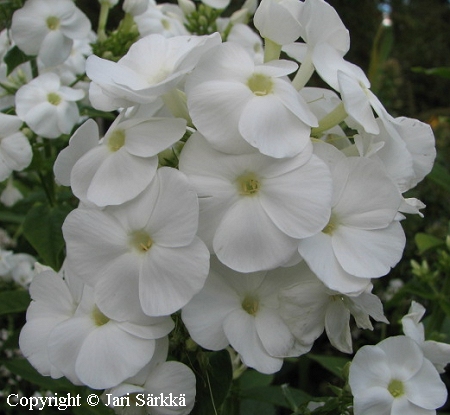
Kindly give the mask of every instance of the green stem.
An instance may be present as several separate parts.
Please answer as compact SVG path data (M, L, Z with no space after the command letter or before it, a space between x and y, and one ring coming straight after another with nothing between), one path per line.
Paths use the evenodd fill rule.
M345 119L348 115L344 108L344 104L340 103L336 108L319 121L319 126L312 128L311 132L311 136L315 137L319 137L323 132L328 130L337 125Z
M281 52L281 45L278 44L269 39L265 38L267 39L264 39L265 43L264 60L265 63L270 61L279 59Z
M110 7L109 3L106 1L102 1L100 10L97 33L99 42L104 42L106 39L106 33L105 31L106 25L108 18Z
M34 58L30 60L31 69L33 78L35 78L39 76L39 72L36 58Z
M127 33L131 32L131 30L134 24L134 19L132 15L128 13L126 13L123 19L120 24L119 29L122 33Z
M298 90L302 89L306 84L309 80L314 72L315 69L309 54L308 54L303 62L300 67L292 82L292 85Z

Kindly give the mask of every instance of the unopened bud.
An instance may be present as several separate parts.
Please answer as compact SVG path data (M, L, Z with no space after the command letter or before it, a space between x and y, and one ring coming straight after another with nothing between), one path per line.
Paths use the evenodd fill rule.
M186 16L196 11L196 7L194 2L190 0L178 0L178 4L181 9Z

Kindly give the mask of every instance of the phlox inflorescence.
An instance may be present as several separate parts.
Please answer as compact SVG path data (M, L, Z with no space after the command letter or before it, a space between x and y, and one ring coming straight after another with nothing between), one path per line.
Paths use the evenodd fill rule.
M391 117L371 89L363 70L343 58L350 45L349 33L333 8L323 0L263 0L257 9L249 1L229 19L216 20L216 33L189 33L187 22L198 9L187 0L178 5L157 5L150 1L124 1L123 8L137 38L118 60L92 54L87 39L95 39L81 11L70 0L65 0L51 13L56 0L29 0L13 17L11 44L36 57L32 75L16 88L15 116L1 114L9 128L0 131L0 165L3 179L31 163L28 138L18 131L24 122L35 139L70 138L53 165L57 184L70 187L79 204L67 217L62 228L67 253L62 271L46 270L35 276L30 288L32 301L19 342L23 353L40 373L105 391L107 397L157 391L170 383L187 397L187 407L169 413L188 414L194 405L196 376L181 362L166 362L173 315L186 327L193 342L210 351L233 347L245 365L267 374L279 371L285 358L308 353L324 330L334 348L352 354L351 314L360 328L373 330L371 319L388 324L380 299L372 291L372 280L385 276L401 259L406 240L401 224L405 213L421 214L422 202L402 197L431 171L436 153L431 128L416 120ZM395 385L383 392L383 408L421 406L429 411L441 405L443 393L432 362L442 368L448 360L446 348L438 348L444 356L433 360L425 352L436 348L421 336L417 306L404 321L408 338L395 338L358 354L349 378L358 411L371 406L371 394L363 394L357 384L376 352L389 364L393 341L408 349L403 358L417 360L406 378L398 378L395 366L391 370ZM115 118L107 129L78 112L86 94L94 110L111 112ZM412 391L429 378L440 389L437 398L430 401L410 399ZM327 83L330 89L305 87L314 71ZM45 4L33 26L23 30L38 5ZM227 1L204 1L216 10L226 6ZM398 400L392 391L402 383L405 398ZM77 83L82 64L90 83ZM255 33L245 25L254 12ZM71 48L77 47L76 61L68 61ZM280 59L281 49L295 60ZM356 132L349 138L344 127L350 127ZM26 40L36 32L33 43ZM116 2L104 2L109 9Z

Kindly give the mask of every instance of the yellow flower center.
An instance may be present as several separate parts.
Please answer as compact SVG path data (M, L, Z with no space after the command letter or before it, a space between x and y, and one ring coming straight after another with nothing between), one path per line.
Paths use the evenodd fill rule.
M96 326L100 327L101 326L109 322L111 320L101 312L95 304L93 311L92 309L92 311L91 316Z
M109 149L113 152L117 151L124 145L126 136L125 131L121 129L116 129L118 130L113 131L108 140L108 145Z
M62 100L60 96L56 93L52 92L47 95L47 98L48 102L55 106L56 106L60 104Z
M331 236L333 234L337 227L338 226L337 221L335 216L331 215L330 219L327 225L326 225L322 231L322 232Z
M388 390L393 397L396 398L400 397L405 394L404 393L404 383L399 380L395 379L391 380L391 381L388 386Z
M136 231L131 234L130 238L130 242L131 246L139 252L144 253L148 252L153 244L153 241L147 232L140 230L141 231Z
M260 189L261 185L259 181L254 173L247 173L240 176L237 180L238 190L240 195L251 196L256 194Z
M243 309L250 315L256 315L257 312L259 307L259 303L258 299L254 296L250 295L246 295L244 299L241 304Z
M248 79L247 84L250 89L255 95L260 96L264 96L272 93L273 87L273 82L271 78L266 75L262 74L254 73L252 77Z
M46 23L48 28L53 31L59 29L60 25L60 21L58 17L54 16L51 16L47 18Z

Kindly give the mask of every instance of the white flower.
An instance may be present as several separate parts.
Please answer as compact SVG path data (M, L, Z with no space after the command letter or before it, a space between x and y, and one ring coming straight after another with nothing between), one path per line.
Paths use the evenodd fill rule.
M425 313L425 308L420 304L414 301L412 301L408 314L402 318L402 324L405 335L413 339L421 348L426 358L431 361L438 371L440 373L444 373L446 365L450 362L450 344L434 341L425 341L424 325L420 321Z
M294 82L295 86L299 89L307 82L314 71L314 64L322 59L322 55L318 46L324 44L329 48L333 49L339 56L344 56L349 49L350 45L350 39L348 31L345 27L335 9L323 0L305 0L301 5L301 10L298 17L301 28L301 36L305 43L298 42L284 45L283 50L297 61L302 63L299 73Z
M225 9L229 5L231 0L201 0L202 3L215 9Z
M94 107L107 111L125 107L154 102L157 98L169 92L178 86L189 72L193 69L201 55L209 48L221 42L220 35L216 33L212 35L199 37L193 36L179 36L167 39L159 34L149 35L139 40L132 45L126 55L116 63L91 55L86 61L86 73L92 81L90 89L90 99Z
M124 0L123 6L122 7L125 12L130 14L135 17L136 16L141 14L145 12L149 6L149 0Z
M262 0L254 15L254 24L263 38L268 39L280 45L284 45L294 42L300 37L302 30L299 21L299 16L302 10L302 3L297 0Z
M355 136L355 143L361 156L371 157L382 163L386 171L402 193L416 186L431 170L436 156L435 141L431 127L427 124L411 118L401 117L393 119L376 119L381 134L373 135L361 132L360 136Z
M296 156L310 143L311 126L317 126L317 119L311 112L306 103L286 77L298 67L294 62L279 60L257 66L243 47L235 43L227 42L209 51L201 60L188 79L186 85L189 112L196 127L217 150L235 154L251 151L253 145L263 154L279 158Z
M119 320L129 318L142 311L149 315L168 315L178 310L188 302L203 286L209 270L209 253L205 245L196 235L198 223L198 203L196 193L189 185L186 177L175 169L164 167L158 170L154 179L143 193L131 201L119 206L109 206L102 211L95 209L76 209L69 214L63 226L63 232L67 247L67 256L70 263L84 281L95 287L96 303L104 313Z
M91 27L89 20L75 5L73 1L69 0L27 0L22 8L16 11L13 16L11 30L13 40L22 51L29 55L38 55L39 59L47 66L55 66L65 61L69 56L73 43L73 39L78 39L85 38L88 34Z
M6 179L11 175L12 171L20 171L26 168L31 163L32 157L32 148L27 138L20 130L23 123L19 117L0 113L0 182Z
M159 34L167 38L178 36L191 35L184 25L184 15L182 9L177 5L169 3L157 4L151 0L146 11L134 18L140 34L142 36L146 36L152 34Z
M345 294L361 292L366 288L372 278L377 278L387 274L391 268L400 260L405 243L405 236L402 228L396 218L402 198L395 185L385 174L380 164L367 158L357 157L346 157L332 146L324 143L318 143L315 148L317 154L330 164L334 185L331 217L329 222L320 233L299 242L299 252L316 275L331 289Z
M56 138L63 134L69 134L74 126L79 120L79 113L76 102L84 97L84 91L64 86L61 86L60 78L54 73L45 73L32 80L31 82L21 87L16 94L16 110L17 114L36 134L41 135L46 138Z
M435 415L437 409L445 403L447 396L445 384L441 380L438 373L429 360L425 358L419 346L407 336L388 337L375 346L363 346L356 354L350 367L349 382L354 398L354 415L404 415L408 414L427 415Z
M180 170L187 174L197 191L199 197L200 207L199 235L207 244L224 264L239 272L250 272L270 269L283 265L289 261L295 252L298 239L310 236L320 231L329 219L331 190L329 172L325 164L311 153L311 145L297 156L289 159L276 159L257 153L234 155L225 154L212 149L201 135L197 133L190 137L180 156Z
M254 60L256 65L260 65L263 64L264 54L264 50L262 42L260 37L252 30L245 24L239 23L233 25L229 33L227 38L227 42L231 42L240 44L249 54Z
M17 187L15 187L11 176L10 176L7 182L7 184L5 188L2 192L0 196L0 202L4 204L4 205L8 207L12 207L15 204L20 200L23 199L23 195Z
M110 318L100 311L95 303L93 289L84 285L66 268L64 280L53 271L46 271L36 276L31 285L30 292L33 300L27 312L27 322L22 330L19 341L21 349L25 356L41 374L57 377L63 375L76 384L85 384L93 388L101 389L115 386L140 370L151 360L155 347L155 340L168 334L173 329L173 323L170 318L154 318L142 315L130 321L117 321Z
M69 147L61 152L55 163L56 178L64 169L63 180L67 184L67 173L70 169L70 184L75 195L81 200L96 204L97 206L116 205L123 203L135 197L147 187L155 175L158 164L157 154L169 147L181 138L185 131L186 121L182 119L164 118L136 119L126 119L124 110L111 126L98 146L98 130L95 126L93 121L89 120L79 128L70 141ZM74 156L80 158L72 164Z
M13 255L9 258L11 265L11 269L10 273L12 278L15 283L27 289L35 275L34 272L33 267L36 260L33 256L25 253L18 253Z
M186 415L190 413L195 402L196 388L196 381L195 376L191 369L182 363L175 361L166 361L168 352L168 337L156 340L156 347L155 352L150 363L146 366L136 375L126 380L114 388L104 391L103 400L107 402L114 403L114 398L118 398L122 396L130 396L130 407L114 407L115 412L122 415L147 415L149 410L155 415ZM175 398L174 402L179 403L178 407L173 406L169 408L163 405L145 405L148 396L159 397L162 395L170 398L171 394Z
M311 345L322 333L324 328L332 346L345 353L352 353L352 341L350 327L350 315L354 317L356 324L359 328L373 330L369 316L377 321L388 323L383 313L382 303L378 297L371 293L372 286L368 287L364 292L356 296L347 296L327 288L311 271L304 262L282 271L297 276L297 282L290 287L280 290L281 315L295 337L303 345Z
M279 291L297 282L297 275L285 275L282 270L244 274L238 273L226 267L213 257L211 264L211 271L204 288L182 309L182 318L193 340L203 347L213 350L219 350L224 348L229 344L239 353L244 364L254 368L263 373L274 373L282 367L283 357L300 355L309 351L311 345L307 346L300 346L281 317L280 312L280 301L278 297Z

